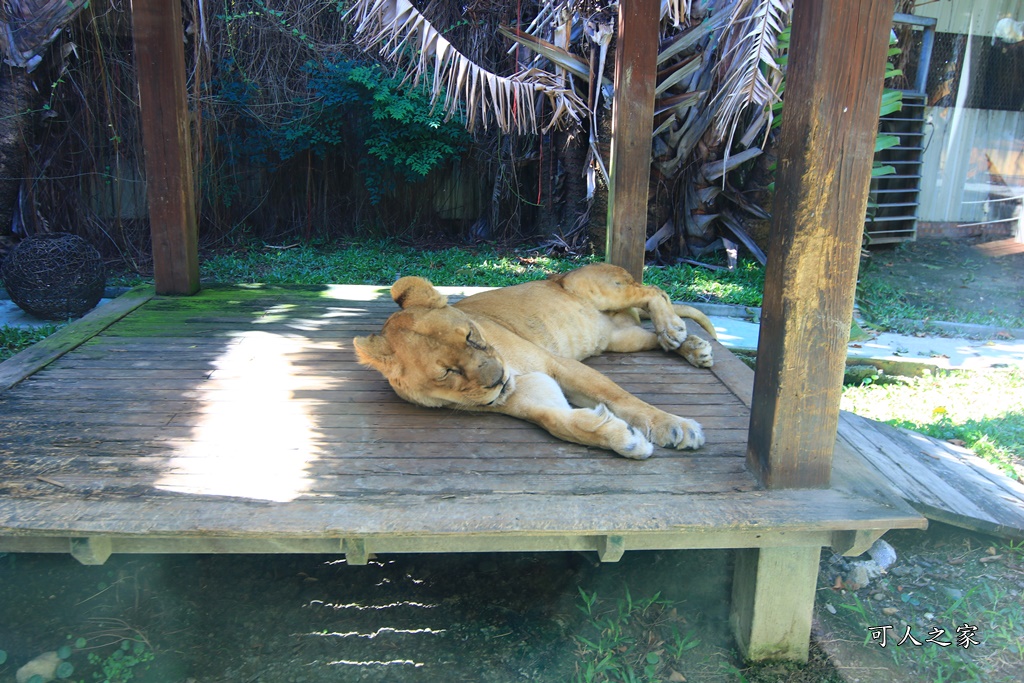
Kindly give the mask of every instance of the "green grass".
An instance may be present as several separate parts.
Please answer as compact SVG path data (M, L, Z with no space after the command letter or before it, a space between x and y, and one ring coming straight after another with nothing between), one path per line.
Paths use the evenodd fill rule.
M44 339L58 330L63 325L57 324L47 324L38 327L26 328L8 325L0 326L0 361L5 360L28 346Z
M971 308L958 305L944 296L942 291L919 290L910 294L888 282L880 275L872 261L861 266L856 292L856 299L861 315L875 327L901 333L913 333L922 330L929 333L939 333L940 329L928 321L935 321L1017 328L1024 327L1024 318L1006 312L1002 313L979 306Z
M944 440L953 439L963 441L965 445L1012 477L1021 478L1014 466L1024 464L1024 369L1013 367L978 371L945 371L924 377L891 379L885 382L844 388L841 407L863 416L920 432Z
M648 598L634 599L626 587L624 597L612 601L599 599L597 593L588 593L579 587L581 602L576 606L587 617L580 632L574 637L577 644L577 661L575 679L578 683L597 683L607 681L648 681L685 680L678 671L687 669L685 662L688 653L701 645L702 641L695 629L688 627L677 606L655 594Z
M201 277L204 282L235 283L350 284L389 285L401 276L414 275L424 277L439 286L466 286L501 287L541 278L601 260L597 257L561 258L525 251L498 251L491 249L452 248L428 250L402 246L386 241L341 245L302 246L286 249L254 247L204 254L200 261ZM645 282L663 287L674 300L760 306L765 270L755 261L742 261L734 271L715 271L687 265L645 268ZM136 276L120 276L110 283L117 286L133 286L144 281Z

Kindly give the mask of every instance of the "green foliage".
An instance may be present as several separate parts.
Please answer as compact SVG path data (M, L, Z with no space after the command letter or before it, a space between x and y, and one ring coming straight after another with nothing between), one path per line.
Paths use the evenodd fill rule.
M331 245L321 248L307 246L284 250L245 249L213 254L201 260L201 273L204 281L315 284L335 283L389 285L402 275L420 275L440 286L507 286L565 271L596 261L597 257L561 258L533 254L452 248L432 251L402 247L390 242L368 242L342 247ZM692 266L650 267L645 270L645 282L663 287L674 300L760 306L764 279L764 268L754 260L742 260L734 270L714 271ZM125 281L117 284L138 284Z
M231 163L275 169L296 156L311 154L323 159L339 156L356 165L374 205L394 192L400 181L415 182L422 180L434 170L459 157L472 139L458 120L446 121L442 112L433 110L428 91L384 71L379 65L334 58L307 62L303 69L311 99L305 102L296 102L290 114L278 125L267 125L250 113L253 105L260 100L260 85L246 76L231 59L222 63L213 87L219 100L235 112L236 118L219 140Z
M883 92L879 113L880 117L902 110L902 91L890 88L886 88ZM886 66L885 79L902 75L902 71L893 67L890 61L902 52L895 42L896 38L891 32ZM791 30L791 25L785 28L779 35L777 44L781 55L777 61L780 66L784 67L788 62L788 51L790 46ZM891 135L880 135L876 140L875 153L899 144L899 136ZM875 178L896 173L896 169L890 165L884 165L876 161L872 168L871 177ZM773 118L772 125L773 129L781 126L784 107L784 100L780 100L772 105ZM778 91L780 98L785 91L785 80Z
M681 661L686 654L701 644L694 631L681 632L679 626L685 623L672 603L661 598L658 593L648 598L634 600L627 586L624 597L611 604L599 600L597 593L588 593L579 587L582 604L576 606L588 618L581 632L575 636L578 647L575 680L582 683L595 683L607 681L642 682L665 681L674 673L679 681L678 668L682 668Z
M93 673L93 679L98 683L127 683L135 678L137 671L145 669L148 662L154 659L154 653L147 648L145 643L140 641L123 640L118 648L105 657L95 652L88 654L88 661L98 670Z
M38 327L26 328L8 325L0 326L0 361L4 360L33 344L44 339L58 330L62 325L47 324Z

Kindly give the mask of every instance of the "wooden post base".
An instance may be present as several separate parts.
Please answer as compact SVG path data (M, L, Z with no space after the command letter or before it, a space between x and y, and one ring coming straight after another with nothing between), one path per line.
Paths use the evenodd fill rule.
M737 550L733 582L731 619L735 637L744 658L751 661L774 660L789 660L803 662L808 660L811 623L821 549L817 547L769 548Z

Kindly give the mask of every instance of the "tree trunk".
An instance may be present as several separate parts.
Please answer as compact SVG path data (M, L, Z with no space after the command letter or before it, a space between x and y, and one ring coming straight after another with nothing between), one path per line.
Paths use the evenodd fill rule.
M30 103L34 94L30 78L24 69L3 65L0 69L0 132L0 235L6 235L12 232L20 188L24 177L32 127L30 123Z

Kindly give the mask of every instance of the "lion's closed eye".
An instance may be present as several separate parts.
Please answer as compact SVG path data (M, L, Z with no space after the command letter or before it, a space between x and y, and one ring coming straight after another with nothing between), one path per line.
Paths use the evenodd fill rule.
M467 334L466 339L467 344L472 348L478 350L484 350L487 348L482 338L480 338L478 333L471 329Z
M461 376L465 373L459 368L443 368L440 376L437 381L444 381L450 379L454 376Z

